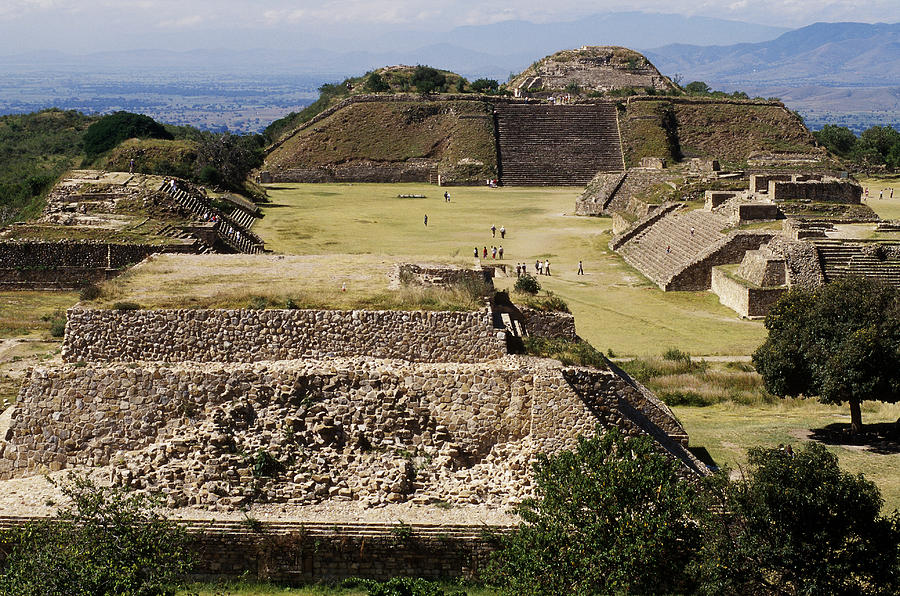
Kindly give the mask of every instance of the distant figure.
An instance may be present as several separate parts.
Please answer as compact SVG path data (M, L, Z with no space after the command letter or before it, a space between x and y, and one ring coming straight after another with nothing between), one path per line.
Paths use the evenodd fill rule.
M177 189L176 181L174 178L170 180L170 184L171 192L173 192L174 193Z
M690 235L693 236L694 236L695 230L694 226L693 228L692 226L690 229Z
M505 239L505 235L506 231L505 226L501 226L500 231L502 240L504 237Z
M450 196L449 192L445 191L444 194L445 203L446 202L450 202Z
M879 200L882 200L883 198L883 194L884 192L882 188L879 193Z
M129 173L133 173L134 167L134 159L130 159L129 166Z
M484 246L483 249L483 258L486 259L488 254L488 251L486 246Z
M538 275L542 274L543 267L543 263L539 258L536 262L536 270Z
M893 187L892 187L888 190L890 190L889 197L891 199L893 199L894 191Z
M666 249L666 253L669 254L671 252L671 248L670 245L667 245Z
M578 263L578 268L577 275L584 275L583 266L582 262L580 259Z
M476 258L476 260L479 256L479 251L476 245L474 248L474 258Z
M492 245L491 251L492 249L492 258L495 259L496 259L497 255L497 248L493 246Z
M550 270L550 264L549 260L545 260L544 265L544 274L548 276L550 276L551 275Z
M503 257L504 250L501 244L498 249L499 260L500 258L502 261Z
M495 237L496 233L496 229L495 225L492 224L491 228L490 229L492 234L492 238Z
M427 214L425 214L424 219L424 226L427 227L428 223L428 218Z

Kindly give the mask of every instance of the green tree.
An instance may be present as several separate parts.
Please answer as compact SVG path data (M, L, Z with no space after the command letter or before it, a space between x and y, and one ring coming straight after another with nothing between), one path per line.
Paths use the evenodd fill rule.
M753 362L763 378L767 390L777 396L819 396L820 402L832 404L850 404L852 430L857 433L862 427L860 403L866 399L894 403L900 400L900 291L872 280L848 277L812 291L792 290L782 296L766 318L765 325L769 332L768 339L753 353Z
M124 488L99 487L86 477L70 474L60 488L72 504L60 510L53 520L27 523L24 527L4 532L0 548L8 552L0 577L0 593L18 596L151 596L175 594L174 583L189 569L192 558L185 530L156 513L157 502L146 496L127 492Z
M446 84L446 76L435 68L419 65L414 70L411 81L417 92L424 94L435 92L443 91Z
M371 72L367 78L364 87L366 91L375 93L391 91L390 86L378 72Z
M860 475L854 476L841 471L836 456L817 443L809 443L796 456L777 449L750 449L748 475L742 480L724 485L725 501L722 514L708 519L701 569L701 592L709 594L792 594L890 595L900 592L900 519L895 511L889 518L880 515L883 502L876 486Z
M240 190L247 176L252 169L262 164L263 158L263 139L258 135L238 135L205 133L198 147L195 169L201 183L221 185L234 190Z
M499 84L497 80L483 78L479 78L472 82L471 85L472 90L478 93L483 93L497 91L499 88Z
M686 589L689 581L688 572L700 545L700 527L696 522L703 514L703 503L695 486L678 478L676 463L656 452L648 438L625 438L614 428L602 435L589 439L581 438L575 451L564 451L554 456L539 455L534 470L537 499L525 501L518 510L523 522L515 532L500 538L500 549L494 553L486 577L510 593L524 595L659 593Z
M833 153L840 156L847 157L854 148L857 142L857 137L849 128L835 125L824 125L821 130L813 133L817 141Z
M688 93L692 95L707 95L712 91L708 84L704 82L700 81L694 81L685 85L684 90Z
M121 111L103 117L88 128L83 136L83 144L87 160L91 161L101 154L113 148L122 141L131 138L153 138L170 140L174 138L163 126L148 116Z

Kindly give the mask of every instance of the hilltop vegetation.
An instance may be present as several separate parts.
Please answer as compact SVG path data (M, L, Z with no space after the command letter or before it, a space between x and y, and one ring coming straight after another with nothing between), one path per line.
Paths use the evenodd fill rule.
M862 132L858 138L848 127L832 125L825 125L821 130L814 133L816 140L834 154L853 162L859 167L866 170L879 169L886 169L892 171L900 170L900 133L891 126L873 126Z
M78 164L83 157L82 138L85 130L98 119L77 112L51 109L29 114L0 116L0 226L12 221L37 216L43 208L43 198L62 173Z

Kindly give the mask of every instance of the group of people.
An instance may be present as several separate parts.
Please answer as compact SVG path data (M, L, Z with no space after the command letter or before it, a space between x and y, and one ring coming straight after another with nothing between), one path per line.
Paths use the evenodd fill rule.
M496 237L497 230L496 226L492 224L491 229L490 227L492 238ZM499 230L501 235L501 239L505 239L506 230L504 226L501 226Z
M496 259L503 259L504 250L501 244L499 247L492 246L490 252L491 258ZM487 259L488 257L488 247L484 245L482 253L482 258ZM479 258L479 250L476 245L474 249L474 256L476 259Z
M569 94L565 94L558 97L552 96L548 98L549 103L553 105L562 105L571 103L571 97Z
M893 186L887 189L889 194L888 199L893 199L894 191ZM863 199L868 201L869 195L869 188L865 187L864 191L864 195ZM882 200L884 197L885 190L881 189L879 192L878 200Z

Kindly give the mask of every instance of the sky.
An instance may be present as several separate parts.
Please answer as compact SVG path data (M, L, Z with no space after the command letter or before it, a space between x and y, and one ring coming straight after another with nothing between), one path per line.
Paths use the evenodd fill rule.
M619 0L525 0L488 2L481 0L136 0L0 0L0 55L45 49L78 52L147 48L165 48L176 42L181 50L208 46L218 39L223 46L262 47L269 41L274 46L289 38L295 46L315 47L377 33L407 29L445 31L457 26L486 24L515 19L537 22L571 21L585 15L626 10L713 17L794 28L820 21L900 22L900 0L668 0L664 1L631 0L627 5Z

